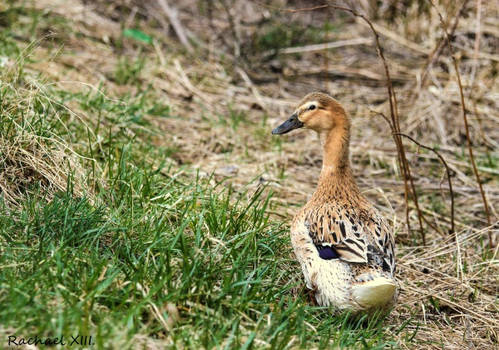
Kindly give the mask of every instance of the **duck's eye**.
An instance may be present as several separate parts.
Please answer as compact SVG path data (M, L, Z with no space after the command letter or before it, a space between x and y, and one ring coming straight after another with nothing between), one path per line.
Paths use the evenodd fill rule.
M316 105L310 105L308 109L310 110L314 110L316 107Z

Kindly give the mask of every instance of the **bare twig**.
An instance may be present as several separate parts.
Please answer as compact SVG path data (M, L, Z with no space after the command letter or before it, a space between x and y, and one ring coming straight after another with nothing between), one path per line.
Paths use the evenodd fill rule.
M441 26L445 36L446 41L454 67L455 68L460 95L462 111L469 156L470 160L476 179L481 195L486 216L487 222L490 227L491 221L490 214L486 197L476 165L475 159L474 158L473 151L469 129L467 114L462 83L458 65L457 60L455 57L454 53L443 17L433 1L434 0L429 0L437 12L440 19ZM489 245L491 248L493 247L492 236L489 230Z
M405 182L405 187L404 198L406 206L405 207L406 221L408 228L409 233L411 231L410 226L409 208L408 204L407 195L408 195L407 190L407 182ZM391 130L391 132L395 139L397 133L394 126L391 121L385 114L380 112L373 111L371 111L377 115L381 116L388 124ZM399 158L399 167L401 168L400 158L400 154L397 150L397 154ZM401 171L401 169L400 168L401 175L405 178ZM397 143L396 142L397 149L398 149Z
M382 117L389 125L393 134L396 135L404 136L409 137L404 134L395 132L392 124L390 120L382 113L374 111L372 111L373 113ZM433 229L438 232L442 233L437 227L428 220L426 219L424 215L421 216L421 217L425 223L426 223ZM407 209L409 207L406 207L406 218L407 222L409 222L409 212ZM452 199L452 203L451 207L453 212L454 205L453 207L453 197ZM414 187L413 187L415 190L415 185Z
M402 133L397 134L406 138L407 138L420 147L426 149L435 153L445 167L449 187L451 206L451 228L449 232L451 234L455 232L454 213L454 195L451 178L451 171L447 163L441 154L435 149L431 147L422 144L410 136Z
M432 66L439 58L442 52L443 48L445 44L445 35L439 42L435 48L429 56L424 68L421 79L420 86L423 87L427 78L427 75ZM450 36L453 36L458 24L461 17L463 13L467 3L470 0L465 0L459 9L456 15L450 31Z

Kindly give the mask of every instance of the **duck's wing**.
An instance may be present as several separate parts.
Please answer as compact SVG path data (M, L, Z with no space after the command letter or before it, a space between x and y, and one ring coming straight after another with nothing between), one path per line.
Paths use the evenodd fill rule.
M390 228L382 216L373 208L369 218L364 226L366 231L373 240L372 244L368 246L368 257L375 263L382 266L382 269L389 272L393 275L396 269L394 248L395 244L394 237Z
M323 205L310 212L306 215L305 224L314 244L317 248L320 256L327 259L329 255L349 262L364 263L368 262L367 251L367 242L359 215L352 209L342 208L330 205ZM330 254L323 254L327 252Z
M373 209L364 209L340 207L327 204L307 213L305 220L305 225L312 240L318 250L319 255L325 259L331 259L338 258L348 262L381 264L385 270L393 271L394 267L393 242L388 227L380 215Z

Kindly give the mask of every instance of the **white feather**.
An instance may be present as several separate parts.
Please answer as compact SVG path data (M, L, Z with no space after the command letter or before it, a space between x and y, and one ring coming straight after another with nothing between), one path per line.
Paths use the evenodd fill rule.
M372 280L357 286L353 287L352 294L355 301L360 305L365 308L369 308L378 306L382 306L387 304L393 299L396 289L396 285L393 280L383 277L377 277Z

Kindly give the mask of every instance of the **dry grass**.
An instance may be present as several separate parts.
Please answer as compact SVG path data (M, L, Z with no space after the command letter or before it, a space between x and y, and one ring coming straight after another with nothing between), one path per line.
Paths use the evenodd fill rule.
M58 122L63 123L59 116L59 106L54 106L58 103L45 94L45 87L37 81L25 81L22 88L16 89L18 76L16 64L12 62L7 62L6 69L2 72L0 85L1 89L11 89L12 94L5 94L2 99L2 109L5 114L3 119L4 127L9 129L0 140L0 167L2 171L0 175L0 192L8 206L20 206L28 193L34 190L45 194L49 200L53 198L53 194L66 189L69 181L68 175L74 178L74 189L76 195L81 195L83 191L85 172L81 163L82 157L69 146L67 142L51 132L49 125L41 125L34 109L42 108L52 115L53 119ZM17 120L14 116L20 114L25 117L21 120ZM31 188L33 184L39 185L36 189Z
M407 6L371 8L368 1L356 2L355 9L371 18L381 38L397 95L401 130L423 144L437 148L451 168L455 195L455 233L450 235L450 200L444 170L434 155L403 139L419 198L419 205L428 223L424 223L427 246L422 246L417 227L417 215L411 202L409 216L413 232L407 231L403 182L397 163L397 152L387 125L375 112L390 115L384 73L373 43L353 45L293 55L281 54L268 61L249 44L267 21L290 30L291 25L318 26L329 20L342 25L325 34L324 41L354 40L372 37L366 24L331 9L289 13L285 9L306 7L302 1L237 2L226 12L222 2L214 2L210 13L205 2L183 1L179 6L179 17L191 39L199 46L197 55L184 54L161 13L132 0L122 2L120 6L108 1L82 3L74 1L36 1L36 7L65 18L74 25L72 33L65 34L63 47L49 63L32 63L27 66L55 81L79 81L94 85L102 84L111 92L118 95L136 89L132 84L118 84L110 78L122 57L145 57L146 63L138 78L143 85L152 84L158 98L171 105L174 119L151 119L161 132L152 142L177 148L170 160L179 166L186 164L206 174L214 172L217 178L230 177L233 184L244 185L257 176L275 191L273 211L276 220L289 221L298 206L305 202L314 189L321 159L321 151L315 135L301 131L278 141L270 138L270 129L284 119L301 97L312 90L325 89L342 102L353 118L352 160L361 188L391 222L397 235L398 276L401 288L399 303L388 321L400 324L411 318L420 322L414 339L420 348L483 349L497 346L499 329L497 296L499 283L498 246L489 249L486 242L489 234L497 241L498 232L499 174L498 160L499 121L497 73L499 36L497 21L498 10L492 1L469 1L457 23L452 43L459 66L470 127L470 137L489 205L491 225L487 224L483 204L467 153L458 83L449 53L445 47L438 49L443 36L437 12L430 5L420 9L415 2ZM0 144L6 171L0 177L0 188L14 204L20 200L22 182L34 176L46 182L48 191L65 185L66 180L60 172L67 149L57 143L47 148L37 136L25 135L22 151L15 143ZM122 39L120 21L128 27L136 26L158 39L146 50L126 40L120 50L110 50L108 43ZM454 23L459 6L450 1L443 1L437 5L447 23ZM50 51L42 41L32 55L46 58ZM402 349L407 343L394 334ZM75 159L71 167L80 172ZM4 179L19 178L19 184Z

